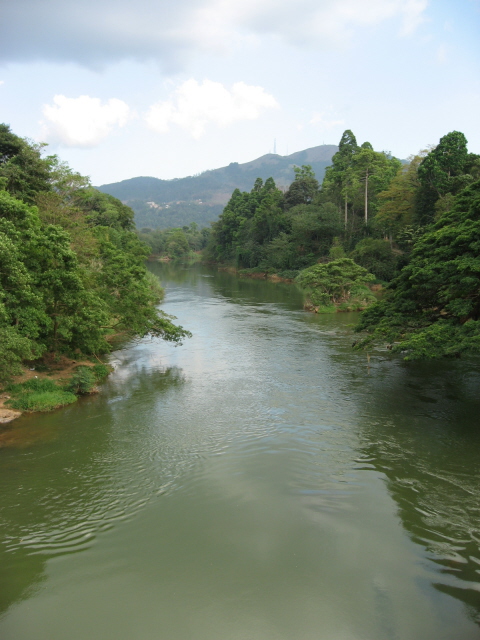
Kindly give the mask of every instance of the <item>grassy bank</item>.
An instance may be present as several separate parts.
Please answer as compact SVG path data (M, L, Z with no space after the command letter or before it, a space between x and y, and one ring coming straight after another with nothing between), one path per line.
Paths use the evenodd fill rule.
M18 381L5 385L2 391L0 408L5 415L2 422L7 422L17 417L22 412L29 412L50 411L63 406L74 403L80 396L97 392L97 384L107 377L111 370L109 366L101 363L95 364L88 362L79 363L64 358L56 363L49 363L41 362L27 369Z

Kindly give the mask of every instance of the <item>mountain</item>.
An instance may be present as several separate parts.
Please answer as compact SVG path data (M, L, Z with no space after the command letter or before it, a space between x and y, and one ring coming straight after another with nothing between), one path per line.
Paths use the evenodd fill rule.
M163 228L187 225L194 220L200 227L207 226L217 219L235 188L250 192L257 177L264 179L272 177L280 188L286 189L294 178L293 167L308 164L312 166L318 180L322 181L325 168L331 164L331 158L338 149L336 145L322 145L284 156L267 154L247 163L234 163L222 168L206 171L198 175L172 180L163 180L152 177L138 177L100 186L99 190L112 195L132 207L135 213L135 222L137 227Z

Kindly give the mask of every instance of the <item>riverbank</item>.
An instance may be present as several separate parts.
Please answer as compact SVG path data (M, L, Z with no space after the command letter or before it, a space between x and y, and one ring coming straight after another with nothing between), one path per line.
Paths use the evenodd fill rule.
M318 314L325 314L351 312L362 312L374 302L381 298L384 288L382 284L376 283L364 283L361 287L357 286L351 296L347 299L326 305L313 304L307 295L303 306L304 310ZM224 265L214 265L218 269L232 274L241 277L259 280L266 280L272 282L280 282L294 284L295 278L292 272L292 277L287 277L276 273L272 273L257 268L247 269L238 269L232 266Z
M252 279L265 280L272 282L277 282L294 283L294 277L289 278L281 276L277 273L271 273L267 271L259 270L258 268L246 269L237 269L236 267L225 265L221 265L213 263L212 266L214 266L220 271L224 271L240 277L244 277Z
M110 371L109 365L96 363L86 359L76 360L62 356L55 358L49 354L42 361L23 367L23 373L0 389L0 425L8 424L26 412L50 411L74 402L82 395L90 394L98 392L97 383L108 375ZM30 402L21 401L22 407L14 406L22 396L31 398L36 393L37 404ZM38 394L44 394L41 399ZM56 398L51 394L56 394Z

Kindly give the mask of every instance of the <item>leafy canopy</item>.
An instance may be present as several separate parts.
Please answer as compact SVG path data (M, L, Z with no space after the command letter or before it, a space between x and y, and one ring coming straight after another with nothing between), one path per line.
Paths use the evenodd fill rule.
M455 199L452 209L444 214L416 243L409 262L393 282L386 298L365 311L356 330L366 330L371 334L359 344L366 345L375 338L394 343L394 351L406 351L406 359L429 358L464 353L480 352L480 180L461 191Z
M354 287L374 279L373 275L368 273L367 269L358 265L352 260L348 258L341 258L325 264L317 264L302 270L295 280L304 289L312 304L318 306L325 306L333 304L337 304L348 301Z

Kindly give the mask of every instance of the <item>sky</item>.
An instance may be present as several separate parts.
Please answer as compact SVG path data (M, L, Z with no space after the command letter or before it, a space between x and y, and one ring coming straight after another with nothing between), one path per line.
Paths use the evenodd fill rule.
M282 156L321 144L338 144L344 129L352 129L359 144L368 140L377 151L387 151L403 159L435 143L453 129L465 133L471 152L480 153L480 0L295 0L111 0L0 0L0 118L19 136L47 143L46 154L56 154L97 186L141 175L165 179L178 178L238 162L242 163L275 151Z

